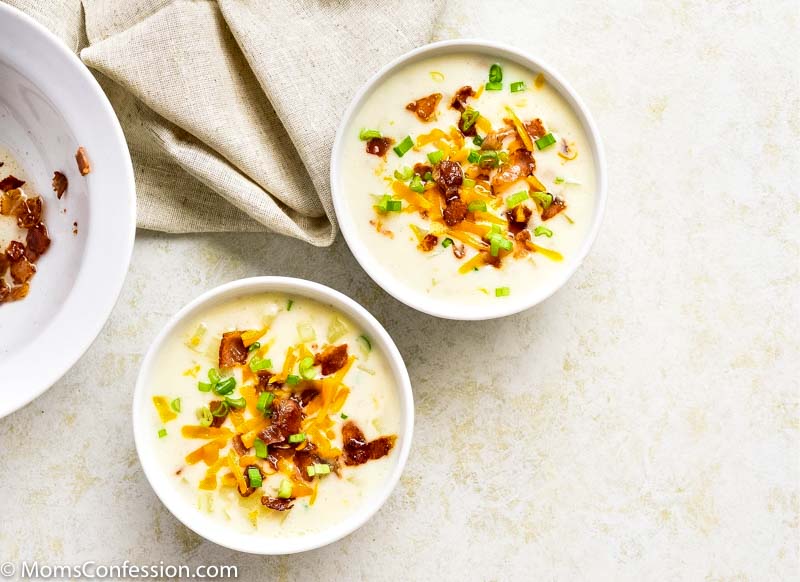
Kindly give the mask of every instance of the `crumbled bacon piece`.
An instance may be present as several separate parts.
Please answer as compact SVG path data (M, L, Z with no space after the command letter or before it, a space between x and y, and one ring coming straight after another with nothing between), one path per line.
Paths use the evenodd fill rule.
M264 496L260 499L262 504L270 509L277 511L285 511L291 509L296 498L280 498L274 497Z
M462 86L455 94L451 101L450 107L459 111L462 112L466 109L467 103L467 99L475 95L475 93L471 86Z
M543 209L541 216L542 220L546 221L552 218L561 212L566 209L566 203L562 199L558 198L554 198L550 205L545 209Z
M48 249L51 243L46 226L40 222L27 230L26 241L27 247L26 256L31 255L37 257L45 253Z
M458 129L465 137L472 137L477 135L477 130L476 123L473 121L467 128L467 118L466 120L463 114L459 118L457 123Z
M414 173L419 175L420 177L424 177L428 172L432 172L432 168L430 165L422 163L416 163L413 168Z
M87 153L84 147L80 146L77 151L75 157L79 171L82 176L88 175L91 171L91 168Z
M308 388L304 390L299 395L295 395L295 400L297 400L302 407L305 407L321 393L317 388Z
M535 140L540 138L544 136L547 132L540 117L534 119L524 123L524 127L531 138L531 139Z
M267 445L271 445L283 442L286 438L279 426L273 423L263 430L259 432L258 437L260 439Z
M8 301L15 301L20 300L24 298L28 295L29 291L29 283L23 283L23 284L12 286L10 289Z
M0 190L5 192L17 189L24 185L25 181L19 179L12 175L10 175L0 181Z
M322 375L327 375L335 373L339 370L346 364L348 356L348 347L346 343L338 346L328 346L321 352L315 355L315 365L322 365Z
M218 429L226 420L229 410L227 406L224 402L217 400L212 400L209 404L209 409L212 414L212 422L211 426Z
M219 366L224 368L233 366L237 364L243 364L246 362L248 353L247 349L244 345L242 338L242 334L240 331L224 332L221 340L219 350Z
M304 449L298 450L295 451L293 459L294 464L301 478L306 481L310 481L314 478L308 475L308 467L321 462L320 457L314 452L315 448L309 442Z
M456 198L448 203L443 212L443 218L447 226L455 226L461 223L466 218L468 211L468 205L460 199Z
M10 262L5 253L0 253L0 281L2 281L2 278L5 274L8 269Z
M273 401L273 418L272 425L278 428L283 435L283 440L292 434L300 433L301 423L303 414L299 404L295 400L287 398L279 400Z
M348 421L342 428L343 450L344 461L346 465L360 465L372 460L378 459L388 454L393 447L396 440L396 435L382 436L372 441L367 441L365 435L353 421Z
M27 198L21 202L17 207L15 213L17 217L17 225L21 228L30 228L39 223L40 223L42 215L42 201L40 197L35 197L31 198Z
M482 149L489 150L498 150L502 149L504 140L512 135L517 131L512 127L505 127L498 130L490 132L485 136L481 145Z
M459 188L463 182L463 172L461 166L458 162L448 160L444 160L436 166L435 178L440 191L447 202L459 197Z
M420 120L426 122L431 121L433 118L437 107L442 98L442 93L435 93L407 104L406 109L415 113Z
M232 447L237 454L237 455L242 456L247 455L248 449L244 444L241 438L241 434L236 434L231 440Z
M523 204L520 204L513 209L509 209L505 214L508 221L508 227L509 231L515 234L524 230L527 226L530 218L533 212L531 208Z
M2 197L0 197L0 214L7 216L16 215L16 210L23 201L22 191L18 189L13 189L3 193Z
M429 252L435 248L439 240L437 236L429 233L420 241L419 248L424 252Z
M457 259L461 259L465 257L466 253L466 249L464 244L457 245L456 244L451 245L452 251L454 255Z
M394 142L393 138L385 137L373 138L367 141L366 146L366 152L379 157L384 157Z
M10 269L10 273L13 281L18 284L27 283L33 276L36 272L36 267L23 256L18 260L11 263Z
M12 240L8 245L6 249L5 253L8 259L12 262L18 261L24 256L25 248L24 244L16 240Z
M520 179L531 175L535 171L536 165L532 153L523 148L516 150L509 155L508 161L502 164L495 175L492 179L492 185L493 189L501 189L506 187Z
M58 171L55 171L53 176L52 183L53 190L57 194L57 198L61 199L68 187L68 180L66 176L62 173Z

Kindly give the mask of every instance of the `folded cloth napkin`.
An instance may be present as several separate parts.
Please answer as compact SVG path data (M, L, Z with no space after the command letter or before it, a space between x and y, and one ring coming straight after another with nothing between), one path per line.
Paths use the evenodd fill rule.
M221 231L272 231L322 246L331 244L337 234L329 183L330 151L340 117L358 87L383 64L402 53L430 41L443 0L380 0L372 2L317 0L82 0L7 0L38 19L61 37L95 73L116 111L129 144L137 183L139 227L170 232Z

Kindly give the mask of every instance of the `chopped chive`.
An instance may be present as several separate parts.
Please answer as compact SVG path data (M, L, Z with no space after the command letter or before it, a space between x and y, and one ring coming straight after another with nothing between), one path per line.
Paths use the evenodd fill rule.
M254 467L250 467L248 470L248 476L250 487L258 488L262 486L262 477L260 471Z
M257 437L254 442L255 453L258 458L266 459L268 455L268 448L264 441Z
M500 248L509 252L513 247L512 241L499 234L492 234L490 237L490 252L491 256L498 256Z
M493 234L500 234L502 231L500 226L496 224L492 224L491 226L490 235Z
M212 390L212 384L203 382L198 382L198 390L202 392L208 392Z
M478 164L484 167L488 161L490 166L495 167L499 165L499 153L493 150L489 150L479 155Z
M471 150L468 155L468 161L471 163L477 163L480 161L481 157L477 150Z
M287 479L283 479L281 483L277 493L277 497L282 498L291 498L292 494L293 487L292 482Z
M197 410L196 414L200 425L204 427L208 427L212 424L213 420L213 415L208 407L202 407Z
M510 288L508 287L499 287L495 289L495 296L498 297L502 297L509 296L510 294Z
M179 413L181 412L181 398L179 397L174 399L170 402L170 407L174 412Z
M231 393L235 389L236 385L236 381L234 377L230 377L223 380L216 385L213 389L214 393L223 396Z
M293 307L294 301L290 299L287 303L287 311L291 311L292 307Z
M246 405L246 401L244 397L240 397L236 399L225 397L224 402L228 404L228 406L233 408L240 409L244 408Z
M491 65L489 72L489 81L492 83L498 83L502 82L503 78L503 74L501 66L496 63Z
M468 131L476 122L480 114L477 110L468 107L462 112L461 116L462 124L461 128L463 132Z
M468 206L468 211L472 212L479 211L485 212L487 210L487 206L485 202L481 200L475 200L470 202Z
M291 386L297 385L300 381L300 377L296 375L288 375L286 379L286 383Z
M506 204L509 209L513 208L529 198L529 194L528 191L521 191L509 196L506 200Z
M370 339L365 335L361 335L356 339L359 345L364 353L367 354L371 352L372 346Z
M404 181L408 181L413 177L414 173L412 168L407 166L403 166L402 171L395 169L394 176L397 180Z
M478 135L476 135L473 139L473 144L480 147L483 144L484 138Z
M425 187L423 182L421 178L418 174L415 174L411 181L408 188L415 192L420 193L424 192ZM387 203L387 207L389 206Z
M345 420L349 418L345 413L341 413L340 415L341 419Z
M256 408L261 412L265 412L267 408L271 405L274 398L274 394L270 392L262 392L259 397Z
M430 171L428 173L427 171L423 177L423 180L428 181L432 180L432 174Z
M447 237L442 241L442 245L445 249L446 248L450 247L453 243L454 242L451 238Z
M308 476L311 477L315 476L315 465L308 465L306 469Z
M485 84L485 89L488 91L498 91L502 90L502 83L498 82L490 82Z
M545 209L549 208L553 200L553 196L547 192L534 192L529 195L535 200Z
M299 364L299 368L300 376L304 379L308 380L312 379L316 376L316 372L314 368L314 359L311 357L306 357L301 360Z
M214 404L214 409L209 408L213 417L224 417L228 414L229 408L229 404L225 401L216 401L211 404Z
M329 464L320 464L314 463L313 467L315 474L318 475L330 474L331 470Z
M544 226L537 226L534 231L534 235L537 236L545 236L550 239L553 235L553 231L548 228Z
M515 92L520 92L525 90L526 88L525 83L522 81L517 81L519 82L515 82L511 83L510 88L511 93Z
M158 437L160 438L164 438L166 435L167 437L167 430L164 428L162 428L158 430Z
M381 132L377 130L371 129L361 129L359 133L359 139L363 141L367 141L376 138L381 138L382 136Z
M295 444L300 443L306 440L306 435L303 433L297 433L295 434L289 435L288 440L289 443Z
M402 209L402 201L398 200L389 200L386 204L386 212L400 212Z
M272 363L271 359L267 358L263 359L255 356L253 356L250 360L248 365L252 372L256 373L257 371L267 370L272 367Z
M208 372L208 378L212 384L216 384L220 382L221 378L218 372L215 368L211 368Z
M549 133L544 136L536 140L535 143L538 149L542 150L548 147L556 142L556 140L552 133Z
M428 153L427 156L428 160L434 165L439 164L443 158L444 153L440 150L436 150L436 151Z
M248 347L248 352L252 352L260 348L261 346L260 342L256 341Z
M562 176L558 176L554 179L554 183L557 184L561 184L565 183L566 179Z
M413 146L413 142L410 136L406 136L398 145L393 148L394 152L400 157L403 157Z

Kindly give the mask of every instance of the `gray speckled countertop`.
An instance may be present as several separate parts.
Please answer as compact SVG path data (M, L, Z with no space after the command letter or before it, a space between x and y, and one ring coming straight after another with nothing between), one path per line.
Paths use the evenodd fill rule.
M103 563L236 564L242 579L430 580L585 579L642 580L785 580L800 577L800 466L798 384L800 375L798 214L800 44L797 33L800 9L794 2L641 3L616 6L571 1L502 11L457 1L439 37L476 36L505 40L541 55L570 79L592 109L606 142L609 171L609 202L604 227L590 257L566 287L545 303L519 316L483 323L442 322L411 311L377 288L358 267L341 238L331 249L317 249L284 238L254 234L173 236L139 232L130 273L120 300L102 334L82 360L46 394L0 423L0 561L38 560L52 564ZM133 387L143 353L169 316L200 292L232 279L261 274L293 275L319 281L347 293L370 309L388 329L409 365L416 398L417 421L412 452L401 483L384 508L367 525L338 544L299 556L268 558L238 554L206 542L176 521L155 497L138 465L129 421Z

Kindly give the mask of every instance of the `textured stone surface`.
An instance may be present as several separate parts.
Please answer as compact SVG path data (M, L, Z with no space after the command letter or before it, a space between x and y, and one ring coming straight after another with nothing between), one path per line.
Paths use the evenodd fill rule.
M610 194L604 229L584 266L560 293L523 315L483 324L432 320L397 303L365 277L341 239L331 249L314 249L296 241L261 235L171 237L140 232L126 288L104 332L86 355L49 393L0 423L0 560L37 559L51 563L105 562L237 564L242 579L429 580L587 579L640 580L786 580L800 576L799 407L800 348L798 153L800 135L798 5L790 2L632 3L617 6L569 1L538 8L464 4L444 17L440 37L480 35L526 47L559 68L585 98L606 138ZM410 367L418 413L413 449L402 482L385 507L366 526L338 544L300 556L271 558L241 555L207 543L177 522L157 500L139 468L130 427L130 405L138 366L152 338L172 313L205 289L233 279L262 273L307 277L346 292L374 312L392 334ZM443 354L456 353L459 367L445 370Z

